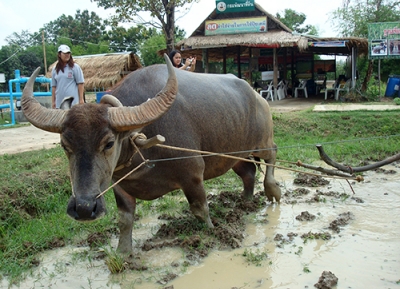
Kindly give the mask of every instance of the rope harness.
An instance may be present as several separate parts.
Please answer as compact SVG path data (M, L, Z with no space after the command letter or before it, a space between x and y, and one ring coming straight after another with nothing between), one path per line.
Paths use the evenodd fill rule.
M262 162L251 159L243 158L225 154L178 147L161 144L165 141L165 138L159 135L155 137L149 139L142 133L135 133L129 137L131 145L134 147L134 151L132 155L126 163L120 165L115 168L114 172L130 166L136 153L140 155L142 162L137 166L122 177L97 196L96 199L104 195L107 191L111 189L131 174L139 169L143 166L153 161L145 159L139 148L139 146L144 149L149 147L156 146L167 149L196 153L203 155L213 156L217 156L227 158L253 163L257 165L272 166L272 167L310 175L315 176L322 176L319 174L311 173L298 170L290 168ZM328 177L338 179L344 179L350 184L347 179L352 178L358 181L362 180L362 176L352 177L344 174L341 176L335 176L325 175ZM314 169L316 167L304 164L300 161L295 162L283 161L277 161L280 162L284 162L308 168Z

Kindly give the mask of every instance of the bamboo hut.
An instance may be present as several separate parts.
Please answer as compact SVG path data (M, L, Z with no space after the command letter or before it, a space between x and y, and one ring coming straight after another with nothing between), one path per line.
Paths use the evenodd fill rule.
M85 81L85 91L95 91L108 90L121 80L131 72L142 67L138 56L131 52L126 52L124 53L115 53L91 55L79 56L73 56L74 60L83 70ZM51 64L45 77L51 78L51 72L56 63Z

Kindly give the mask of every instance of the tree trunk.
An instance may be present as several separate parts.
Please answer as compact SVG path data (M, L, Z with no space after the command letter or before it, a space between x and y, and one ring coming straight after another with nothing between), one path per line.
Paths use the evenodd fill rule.
M368 83L371 78L373 69L373 60L370 60L368 64L367 72L366 75L362 84L361 91L364 92L367 90Z
M175 49L175 4L167 0L163 0L164 8L165 6L166 16L166 23L164 28L166 41L167 48L167 52L168 54L173 50Z

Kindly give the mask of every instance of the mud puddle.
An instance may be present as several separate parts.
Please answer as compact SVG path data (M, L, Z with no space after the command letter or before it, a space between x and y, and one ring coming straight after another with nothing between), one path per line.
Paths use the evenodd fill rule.
M193 259L188 258L188 253L181 246L153 248L142 250L144 244L154 237L166 221L150 218L140 219L134 229L134 254L138 263L147 266L147 271L129 270L117 275L110 274L103 259L90 259L80 257L90 248L82 247L67 247L47 252L41 257L41 265L21 284L20 288L130 288L147 289L164 288L173 289L292 288L314 288L324 271L332 273L338 280L337 288L396 288L400 280L400 243L398 235L400 231L400 192L399 188L400 176L400 169L398 165L385 167L377 172L370 172L365 175L365 181L361 183L351 183L355 195L346 180L296 178L286 171L276 170L276 176L284 194L281 205L268 205L246 217L246 225L238 249L212 250L204 259L195 254ZM116 247L116 239L113 239L111 245ZM3 280L0 284L5 288L7 283Z

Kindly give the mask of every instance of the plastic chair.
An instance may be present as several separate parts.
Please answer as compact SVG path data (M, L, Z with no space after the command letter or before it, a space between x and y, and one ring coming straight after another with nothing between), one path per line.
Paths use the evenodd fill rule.
M298 98L298 92L299 90L303 90L305 98L308 98L308 94L306 86L307 84L307 80L302 80L299 86L295 88L295 98Z
M271 101L274 101L274 90L273 81L271 81L266 90L261 90L260 93L261 96L265 98L266 100L271 99ZM264 97L263 94L263 93L267 93L268 94Z
M277 94L278 100L284 99L285 98L287 94L287 90L285 81L283 80L281 81L280 81L277 87Z
M342 91L346 91L344 92L349 93L351 84L351 79L349 79L342 85L341 85L336 89L335 94L335 100L339 100L339 93Z
M332 87L326 87L325 90L325 100L327 100L328 92L331 91L332 91L335 96L336 92L337 86L337 81L339 80L336 80L334 84L333 83Z
M318 95L321 91L322 90L326 90L327 77L325 76L323 80L322 84L317 84L316 87L316 95Z

